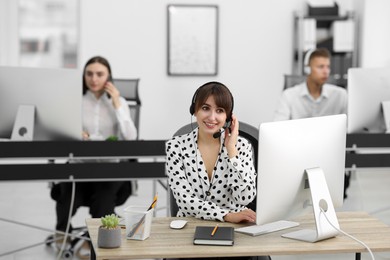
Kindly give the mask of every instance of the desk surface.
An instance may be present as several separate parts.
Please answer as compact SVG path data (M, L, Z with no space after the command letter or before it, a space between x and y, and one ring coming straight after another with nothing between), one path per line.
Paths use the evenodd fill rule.
M282 239L281 234L287 233L286 230L254 237L238 233L235 233L235 245L231 247L225 246L205 246L193 245L193 236L196 225L206 225L215 226L215 221L204 221L192 218L188 218L189 221L184 229L180 230L174 230L169 228L169 223L174 218L154 218L150 237L144 241L125 240L124 229L122 235L123 238L121 247L116 249L103 249L97 247L97 231L101 221L98 219L87 219L86 221L97 259L151 258L177 258L228 256L284 255L303 254L346 253L351 253L366 252L365 248L355 241L343 235L333 238L315 243L309 243L283 238ZM363 212L343 212L337 214L339 219L341 229L366 243L370 247L373 252L384 251L390 251L390 227L373 217ZM306 216L295 219L301 223L301 226L288 230L303 228L311 228L314 224L310 216ZM222 226L230 226L239 227L244 225L227 223L218 223Z

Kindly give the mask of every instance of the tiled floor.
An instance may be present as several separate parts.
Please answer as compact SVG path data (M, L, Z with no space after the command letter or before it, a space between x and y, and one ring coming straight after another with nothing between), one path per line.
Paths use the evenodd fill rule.
M0 217L51 229L55 224L55 217L54 204L49 195L50 190L45 182L0 182ZM337 210L361 210L369 212L390 226L390 170L376 170L374 171L359 171L353 176L350 187L348 191L348 197L345 201L343 208ZM38 242L44 242L50 232L0 221L0 260L12 260L57 259L57 251L53 247L42 245L8 255L1 256L6 252ZM148 205L154 196L153 181L147 180L145 181L138 181L140 187L137 196L133 196L122 206L117 208L117 213L119 213L128 205ZM342 259L354 259L354 254L340 254L334 255L278 256L272 256L272 260L303 259L312 259L316 260L329 259L335 260ZM159 195L159 200L157 216L166 216L166 192L158 183L157 188ZM88 215L88 208L80 208L73 220L74 226L79 226L84 224L84 220ZM390 259L390 253L375 253L376 259ZM363 254L361 259L370 259L368 254ZM387 207L387 210L377 211Z

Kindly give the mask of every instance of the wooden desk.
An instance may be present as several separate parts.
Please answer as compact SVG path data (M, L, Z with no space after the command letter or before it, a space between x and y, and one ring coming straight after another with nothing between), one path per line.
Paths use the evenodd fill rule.
M169 228L169 223L173 218L154 218L152 225L151 236L144 241L126 240L122 231L123 238L121 247L116 249L103 249L97 247L97 231L101 221L98 219L87 219L86 221L93 246L91 249L91 259L106 259L159 258L174 258L240 256L279 255L343 253L356 253L358 260L361 252L366 252L365 248L355 241L343 235L340 235L334 238L314 243L309 243L283 238L282 239L281 234L287 233L286 230L254 237L238 233L235 233L235 245L231 247L227 246L205 246L193 245L193 236L196 225L206 225L215 226L215 221L204 221L192 218L188 218L189 221L184 229L180 230L174 230ZM386 251L390 251L390 227L364 212L343 212L337 214L339 218L339 222L342 230L352 235L366 243L373 252ZM300 228L310 228L315 224L309 215L295 219L301 223ZM220 223L221 226L230 226L239 227L244 225L225 223ZM288 230L298 229L299 227Z

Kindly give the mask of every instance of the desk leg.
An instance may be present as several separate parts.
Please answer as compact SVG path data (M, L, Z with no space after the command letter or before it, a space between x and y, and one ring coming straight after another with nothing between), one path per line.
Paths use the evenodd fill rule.
M91 250L90 255L90 260L96 260L96 256L94 248L91 241L89 242L90 244L90 252Z
M361 260L361 253L357 252L355 256L355 260ZM91 259L92 259L92 258L91 257Z

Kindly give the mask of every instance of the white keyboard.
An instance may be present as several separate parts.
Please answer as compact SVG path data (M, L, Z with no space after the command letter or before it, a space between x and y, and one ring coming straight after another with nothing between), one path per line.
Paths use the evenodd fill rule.
M273 222L261 225L256 225L239 228L236 228L235 231L238 232L254 236L256 236L273 232L298 226L299 224L300 223L290 221L282 220L274 222Z

